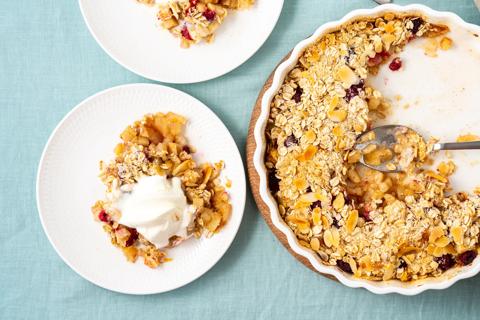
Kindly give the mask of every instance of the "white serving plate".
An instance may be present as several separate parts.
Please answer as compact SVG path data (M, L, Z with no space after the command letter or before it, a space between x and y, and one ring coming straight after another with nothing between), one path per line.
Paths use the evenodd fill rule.
M378 282L355 278L342 272L337 268L323 264L318 256L311 251L299 245L294 234L279 215L276 202L267 189L266 169L264 165L265 139L264 132L269 113L270 104L288 72L294 67L303 50L322 36L349 21L364 17L372 17L386 12L415 13L425 16L429 21L446 24L451 28L450 36L454 42L454 47L448 51L439 50L437 58L426 57L422 47L425 40L419 39L410 43L400 55L405 65L399 72L392 72L384 65L378 75L368 81L393 102L393 114L387 118L388 123L396 123L410 126L426 136L435 136L444 141L455 141L456 137L464 133L472 133L480 135L480 113L478 109L480 98L478 79L480 72L480 39L472 34L480 34L480 27L466 22L453 13L436 11L422 5L401 6L388 4L371 9L355 10L348 14L340 20L321 25L312 36L296 45L289 58L278 66L274 74L272 85L264 94L261 105L261 113L255 126L254 134L257 147L254 154L254 166L260 177L259 193L262 199L268 206L273 224L279 230L284 233L292 250L298 254L308 259L312 266L321 273L334 276L343 284L350 287L361 287L378 294L382 294L395 292L406 295L414 295L429 289L445 289L459 280L474 276L480 271L480 259L476 259L472 265L460 269L455 268L440 278L407 283L394 280L390 281ZM480 157L478 151L460 151L451 154L459 168L451 179L454 190L470 191L476 186L480 185ZM398 102L397 95L402 95ZM440 159L446 155L441 153Z
M248 59L261 47L273 30L280 15L283 5L283 0L257 0L252 8L235 12L231 11L216 33L215 41L211 44L203 43L191 46L188 50L180 48L180 40L174 37L167 31L157 25L156 12L154 8L139 4L134 0L79 0L79 4L86 23L91 33L101 47L118 63L127 69L139 75L153 80L171 83L191 83L203 81L218 77L229 72L242 64Z
M37 179L37 204L41 221L46 235L61 258L77 273L94 284L113 291L132 294L147 294L165 292L187 284L201 276L216 264L228 249L238 231L243 215L246 194L245 177L241 156L233 139L228 130L217 116L200 101L178 90L154 84L132 84L116 87L100 92L80 103L56 127L48 141L40 161ZM197 163L224 160L225 166L221 178L232 180L232 186L228 189L233 209L231 218L223 229L211 238L189 239L177 247L166 251L173 260L154 269L145 267L141 258L134 264L127 262L121 250L111 245L108 235L103 231L100 223L94 221L90 209L94 202L104 197L105 188L98 177L100 160L109 160L113 158L113 149L120 140L119 135L125 127L149 113L173 111L187 117L186 136L191 144L198 149L194 156Z

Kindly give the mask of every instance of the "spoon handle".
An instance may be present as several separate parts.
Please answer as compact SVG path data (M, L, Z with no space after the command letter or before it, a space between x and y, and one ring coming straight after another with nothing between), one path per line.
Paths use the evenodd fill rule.
M480 149L480 141L472 141L474 142L469 142L449 143L438 143L434 144L433 149L434 151L441 150L465 150Z

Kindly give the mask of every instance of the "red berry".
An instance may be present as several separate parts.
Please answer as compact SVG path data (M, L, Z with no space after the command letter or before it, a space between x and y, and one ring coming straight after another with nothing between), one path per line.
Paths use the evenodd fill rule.
M364 87L365 83L363 79L362 78L358 84L351 85L351 87L346 90L346 94L344 98L347 102L348 102L356 96L357 96L361 93L360 92L364 90Z
M407 263L401 258L399 260L399 264L398 268L402 268L403 269L407 267Z
M451 254L447 254L440 257L434 259L438 264L438 268L442 270L443 271L445 271L451 268L455 265L455 261L452 255Z
M313 202L310 207L311 211L312 210L316 208L321 208L321 201L317 200L318 201Z
M470 251L466 251L460 254L459 254L457 258L462 265L467 265L473 262L477 255L477 252L474 250L468 250Z
M332 225L336 228L338 229L340 227L339 222L334 216L332 219Z
M186 25L184 25L181 31L182 36L186 39L189 40L193 40Z
M128 239L126 240L125 245L127 247L132 246L138 238L138 231L137 233L136 229L132 229L128 228L130 235Z
M411 31L414 36L419 30L422 24L424 24L424 22L422 18L414 18L416 19L412 19L411 21L413 25Z
M284 143L285 147L289 147L294 146L298 144L298 140L292 133L291 135L287 137Z
M196 6L198 2L198 0L190 0L190 5L192 6Z
M390 53L387 51L380 51L382 52L378 53L382 58L386 58L390 57Z
M214 10L207 9L203 12L203 16L209 21L213 21L215 19L216 13Z
M105 210L102 210L98 215L99 220L103 222L109 222L110 218L108 214L107 214Z
M268 177L268 183L271 193L275 195L279 190L279 179L276 177L275 170L273 170L269 172Z
M363 205L365 206L359 208L359 212L362 217L363 217L366 222L372 221L371 217L370 216L370 212L372 211L369 205L367 204Z
M349 263L346 262L342 260L337 260L336 263L339 268L343 271L350 274L353 274L352 270L349 264Z
M379 54L377 54L373 57L368 59L368 63L367 61L368 66L372 66L370 67L376 66L382 63L383 59L382 58Z
M393 71L395 71L399 70L402 66L402 62L400 58L399 57L395 57L389 65L389 69Z
M377 52L373 58L369 58L367 62L368 66L372 67L380 64L391 55L390 54L388 51L383 51L379 53L378 54Z
M292 97L293 100L297 103L299 103L301 101L301 97L303 93L303 89L299 86L298 85L295 91L295 93Z

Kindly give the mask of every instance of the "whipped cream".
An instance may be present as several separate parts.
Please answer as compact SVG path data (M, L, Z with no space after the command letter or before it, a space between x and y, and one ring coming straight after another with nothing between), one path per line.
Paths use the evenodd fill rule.
M181 186L181 180L177 178L168 179L164 176L146 176L141 178L133 187L131 193L123 193L115 206L121 211L121 217L119 223L135 229L158 248L161 248L169 245L169 239L173 236L178 236L185 239L189 236L187 229L193 220L194 212L193 206L189 206Z

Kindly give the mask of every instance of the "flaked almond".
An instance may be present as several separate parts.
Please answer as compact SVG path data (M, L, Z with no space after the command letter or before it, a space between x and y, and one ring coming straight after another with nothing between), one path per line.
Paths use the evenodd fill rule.
M287 221L292 223L299 224L304 224L308 222L307 220L302 217L300 217L296 215L288 215L286 218Z
M310 248L310 244L306 241L302 240L298 240L299 244L304 247L309 248Z
M394 274L395 268L395 266L393 264L389 263L388 264L384 266L384 274L382 278L384 281L392 279Z
M336 136L337 137L341 137L344 133L344 131L340 125L335 126L332 130L332 134Z
M308 234L310 232L311 228L310 223L308 222L306 223L298 224L297 227L300 232L300 233L304 234Z
M435 179L441 182L446 183L448 182L448 179L430 170L426 170L428 171L425 171L425 175Z
M314 131L313 130L309 130L305 132L305 138L307 143L311 143L315 141L316 137L316 135Z
M397 254L401 257L402 256L407 255L421 251L421 249L407 244L402 244L399 248L399 250Z
M442 236L435 241L435 245L442 248L447 246L450 242L450 240L449 238L445 236Z
M320 242L318 238L312 238L310 241L310 246L314 251L318 251L320 248Z
M461 245L463 244L463 231L462 227L458 226L455 226L450 228L450 233L453 239L456 244Z
M318 149L316 146L310 145L309 145L299 157L298 160L301 162L303 162L311 160L315 155Z
M373 264L372 264L370 256L366 255L368 256L363 256L363 257L359 259L359 267L363 270L367 272L371 272L373 269Z
M435 243L435 241L439 238L444 235L444 232L442 228L443 227L437 226L433 228L432 229L430 232L429 239L429 243Z
M347 111L343 110L333 110L335 111L328 112L328 118L333 121L336 122L342 122L346 119L348 114Z
M432 255L436 257L442 257L443 255L450 254L455 254L455 250L451 244L448 245L444 247L435 247L433 251Z
M348 260L350 261L348 262L353 273L354 274L358 273L357 272L357 266L356 262L353 258Z
M353 127L356 132L358 133L362 132L366 130L367 126L366 122L361 119L359 119L359 121L354 123Z
M442 162L438 165L437 169L441 176L442 175L443 177L447 177L453 174L456 168L455 164L451 161L447 161L449 162Z
M343 87L345 88L349 88L353 85L359 82L359 78L358 77L352 69L345 65L342 65L338 70L336 74L336 78L341 82Z
M389 50L391 45L396 39L395 35L387 33L382 36L382 40L384 44L385 50L387 51Z
M343 193L339 193L335 199L334 200L332 206L333 204L334 209L338 212L340 212L344 206L345 204L345 199Z
M293 180L293 184L297 189L302 190L306 189L307 187L307 181L302 177L298 177L300 178L296 178Z
M339 232L337 228L333 228L331 229L332 239L332 244L334 247L338 247L340 243L340 236Z
M329 223L328 218L324 215L322 215L321 218L322 224L324 228L325 228L329 227Z
M299 198L299 200L303 202L313 203L317 201L327 201L328 199L325 195L319 192L311 192L303 194Z
M347 162L350 164L353 164L359 162L361 157L361 153L357 150L353 150L355 151L350 152L347 158Z
M391 21L389 22L384 26L384 30L388 33L394 33L395 30L394 23L395 22Z
M340 100L338 96L333 96L330 101L330 106L329 110L333 111L338 105Z
M359 215L357 210L351 210L345 224L346 228L348 233L352 233L354 230L357 224Z
M321 222L321 212L320 208L314 208L312 211L312 221L314 225L319 225Z
M323 237L324 242L325 244L328 248L332 247L333 243L333 236L331 230L329 229L330 230L325 230Z

